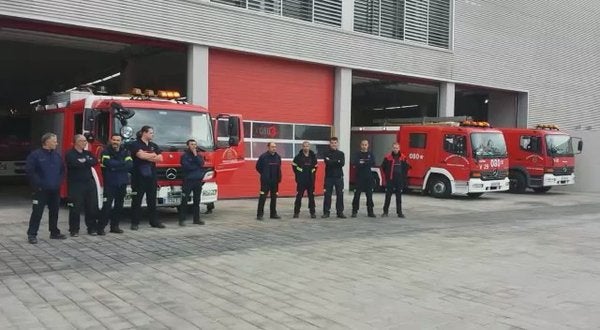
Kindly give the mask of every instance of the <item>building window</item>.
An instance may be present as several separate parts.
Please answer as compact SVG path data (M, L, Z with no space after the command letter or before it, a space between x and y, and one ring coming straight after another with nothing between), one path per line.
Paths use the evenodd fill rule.
M341 22L342 0L211 0L211 2L225 4L257 11L261 12L268 13L315 23L341 27Z
M442 48L449 48L451 0L355 0L354 19L354 31L400 40L415 42Z
M277 153L284 159L293 159L301 149L303 140L311 142L311 148L318 156L323 154L328 147L331 134L331 126L323 125L298 124L250 121L244 121L246 153L250 159L256 159L263 153L267 151L267 142L275 142L277 145Z

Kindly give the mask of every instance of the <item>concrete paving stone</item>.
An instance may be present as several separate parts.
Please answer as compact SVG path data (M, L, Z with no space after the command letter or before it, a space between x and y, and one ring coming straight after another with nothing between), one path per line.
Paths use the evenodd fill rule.
M222 201L206 226L178 228L173 211L160 212L169 228L159 231L143 226L140 231L102 237L81 237L60 242L46 239L48 233L40 234L41 243L32 247L24 239L25 221L11 219L26 219L30 209L11 208L10 215L0 215L0 265L11 271L0 272L0 320L0 327L15 325L67 325L64 320L72 322L72 327L109 327L106 321L124 328L148 329L179 327L212 329L219 328L303 329L312 326L325 329L467 328L596 328L600 303L595 288L600 272L599 262L600 240L598 195L555 192L545 195L488 194L475 202L459 199L438 200L416 195L405 196L406 212L413 216L401 222L384 219L368 220L364 216L346 221L313 221L309 219L257 222L249 220L243 210L254 212L255 200ZM280 207L291 210L292 199L281 199ZM40 310L46 301L56 312ZM61 212L61 223L65 225L66 213ZM376 194L376 203L381 203L381 195Z

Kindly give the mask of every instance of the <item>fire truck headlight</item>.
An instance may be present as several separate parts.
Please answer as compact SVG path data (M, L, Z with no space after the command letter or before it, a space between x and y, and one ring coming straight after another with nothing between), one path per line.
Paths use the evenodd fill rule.
M215 173L214 171L208 171L204 174L203 181L205 181L209 180L213 178Z
M123 126L120 130L120 134L123 138L128 139L132 137L133 137L134 131L132 127L128 126Z

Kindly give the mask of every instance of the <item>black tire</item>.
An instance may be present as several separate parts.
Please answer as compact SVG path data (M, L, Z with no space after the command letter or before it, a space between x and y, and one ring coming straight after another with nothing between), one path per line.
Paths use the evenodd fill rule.
M532 188L534 192L539 193L545 193L549 191L552 187L535 187L537 188Z
M445 177L437 175L429 179L428 190L431 196L438 198L448 198L451 193L451 186L449 180Z
M480 192L482 193L467 193L467 197L473 199L475 199L481 197L484 193Z
M513 193L524 193L527 187L527 179L525 175L521 172L519 171L515 171L509 173L510 186L509 191Z

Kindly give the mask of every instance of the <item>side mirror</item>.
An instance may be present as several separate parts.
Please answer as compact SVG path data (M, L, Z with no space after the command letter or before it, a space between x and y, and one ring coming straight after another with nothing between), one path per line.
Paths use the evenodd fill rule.
M229 146L238 146L239 144L239 139L236 137L229 137L229 138L228 142Z
M583 141L581 140L579 140L577 145L577 149L579 153L581 153L583 148Z
M230 146L236 146L239 144L241 131L240 128L241 122L239 117L232 116L228 118L228 131L229 139L228 141Z
M89 132L86 132L83 134L87 141L89 142L93 142L95 138L93 134Z

